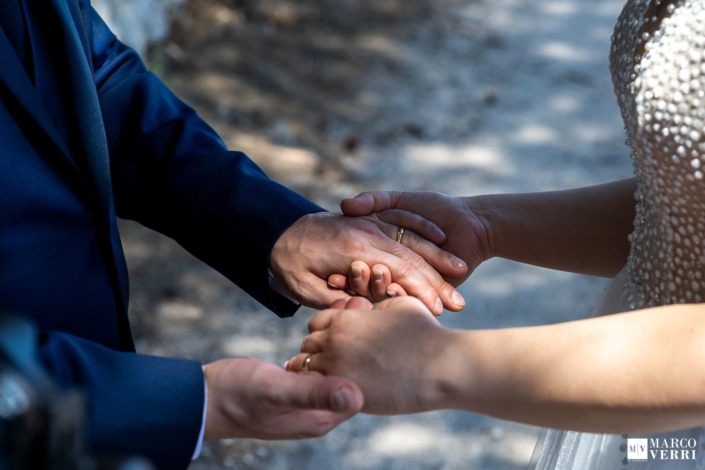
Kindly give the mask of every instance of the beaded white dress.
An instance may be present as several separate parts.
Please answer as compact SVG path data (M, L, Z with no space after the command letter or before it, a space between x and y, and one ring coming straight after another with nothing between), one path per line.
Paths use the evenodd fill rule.
M592 315L597 316L654 306L681 303L699 303L705 300L705 117L705 0L628 0L615 26L610 53L610 71L625 127L638 182L635 230L630 236L631 250L627 265L615 279ZM681 431L642 436L592 434L550 430L543 434L528 469L541 470L668 470L705 469L705 428L700 427ZM665 455L658 451L643 461L629 461L627 442L631 438L664 439L677 439L694 451L695 458L672 459L671 448Z

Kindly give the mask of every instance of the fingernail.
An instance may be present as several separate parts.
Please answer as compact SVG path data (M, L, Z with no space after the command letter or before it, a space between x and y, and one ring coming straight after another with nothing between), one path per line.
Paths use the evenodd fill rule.
M330 282L328 282L328 285L333 288L336 289L340 289L339 287L335 285Z
M383 279L384 274L381 270L375 269L373 269L373 272L375 280L379 281Z
M442 301L438 298L435 304L435 308L437 315L441 315L443 312L443 308Z
M389 296L393 298L397 296L397 293L394 291L388 290L386 291Z
M351 268L353 275L354 278L360 278L362 275L362 269L356 266L351 266Z
M454 290L452 294L451 299L456 305L461 306L465 306L465 301L463 297L461 296L457 290Z
M454 256L451 260L451 265L456 269L462 269L466 267L467 266L465 262L459 258Z
M283 369L285 369L285 371L290 361L286 361L283 366Z
M348 388L344 387L335 392L333 396L333 403L335 411L342 412L350 411L359 408L358 397L356 393L352 390Z

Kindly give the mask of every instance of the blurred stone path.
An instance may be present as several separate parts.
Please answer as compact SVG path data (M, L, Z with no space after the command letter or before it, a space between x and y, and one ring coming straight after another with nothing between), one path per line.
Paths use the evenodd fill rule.
M191 0L165 45L152 53L169 85L214 125L232 149L243 150L273 177L333 211L341 198L369 189L420 189L462 195L496 192L542 191L594 184L631 176L632 169L607 64L610 35L622 4L614 0L525 1L521 0L298 1L239 1ZM204 362L231 355L253 356L280 364L297 352L312 310L303 309L292 319L280 320L170 241L131 223L121 224L132 282L131 313L139 352L195 358ZM358 415L322 439L278 442L239 440L209 443L191 469L353 470L524 469L533 449L539 429L464 412L444 411L389 418ZM608 281L493 260L484 265L459 289L469 304L463 312L442 315L441 323L457 328L496 328L551 323L587 317Z

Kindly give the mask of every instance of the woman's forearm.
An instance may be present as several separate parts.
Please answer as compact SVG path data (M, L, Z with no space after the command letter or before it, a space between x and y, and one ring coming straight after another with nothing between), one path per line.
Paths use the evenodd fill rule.
M636 203L633 196L636 189L636 182L633 178L600 185L561 191L520 194L494 195L464 198L465 206L488 227L492 235L492 252L496 256L542 267L605 277L614 277L626 263L630 246L627 237L633 230Z
M705 327L705 307L701 305L676 305L553 325L511 329L470 331L446 330L451 338L433 367L438 373L440 388L445 391L443 408L458 408L534 425L590 432L623 433L660 432L705 424Z

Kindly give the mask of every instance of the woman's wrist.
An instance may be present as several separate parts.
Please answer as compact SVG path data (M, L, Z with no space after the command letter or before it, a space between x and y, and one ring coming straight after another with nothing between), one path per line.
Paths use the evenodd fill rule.
M511 348L506 348L512 337L510 330L457 330L447 329L443 351L434 362L436 388L440 391L441 398L436 409L457 409L506 418L501 411L508 403L515 399L523 399L523 392L519 391L526 384L516 380L518 377L514 368L516 358Z
M473 227L480 229L478 234L482 248L483 258L483 262L495 257L501 257L502 246L506 240L502 212L496 204L496 195L483 195L459 198L463 213L463 219L466 220L468 226ZM473 233L469 229L467 233Z
M439 351L427 365L426 372L432 379L433 387L433 396L432 409L460 409L469 410L468 405L475 396L479 394L478 386L483 380L480 374L481 368L478 363L482 360L474 349L473 338L474 332L447 328L443 328L441 344Z

